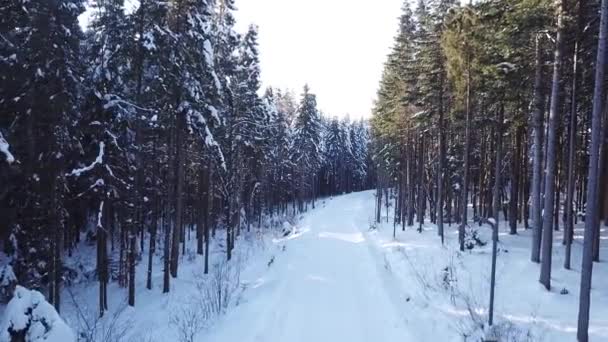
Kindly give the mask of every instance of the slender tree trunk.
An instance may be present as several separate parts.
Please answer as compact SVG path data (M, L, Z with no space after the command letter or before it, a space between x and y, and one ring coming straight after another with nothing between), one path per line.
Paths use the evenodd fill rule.
M57 312L60 313L61 301L60 295L61 289L61 281L63 277L63 266L61 257L62 253L64 227L59 210L59 187L60 182L57 180L61 177L57 171L52 171L51 180L52 178L50 189L51 189L50 208L50 217L51 223L54 228L52 247L52 263L53 261L52 269L53 269L51 281L52 283L52 302Z
M472 122L471 99L471 73L470 58L467 54L467 80L466 103L465 141L464 162L463 176L462 200L460 204L461 208L461 223L459 227L458 234L460 251L464 251L465 247L464 245L465 237L465 228L467 225L468 194L470 161L471 145L470 131Z
M567 180L566 201L564 210L566 215L564 226L564 240L565 246L564 269L571 269L571 247L573 238L574 222L574 211L573 207L576 169L576 147L577 125L578 105L577 101L578 83L578 58L580 34L583 28L583 16L586 4L586 0L578 0L578 14L574 48L571 99L569 130L568 152L567 171L568 169Z
M415 170L414 165L415 156L414 149L414 143L410 137L408 137L409 143L408 154L407 158L408 162L407 166L408 170L408 226L414 226L414 207L415 199L414 170Z
M540 281L548 291L551 286L551 269L552 257L553 231L555 187L557 156L556 157L557 133L560 120L561 120L559 111L562 56L563 42L563 4L562 0L556 0L555 4L558 18L556 43L555 52L555 59L553 69L553 74L549 120L547 150L547 160L545 180L545 199L543 221L542 255L541 266Z
M441 239L442 246L444 243L444 216L443 211L444 195L444 191L443 187L444 185L445 153L446 155L445 146L444 117L443 98L443 89L444 73L442 72L440 76L439 110L438 126L439 134L439 149L438 158L437 181L437 219L438 233Z
M136 236L135 227L132 222L130 225L129 239L128 256L128 271L129 275L128 282L128 305L134 308L135 304L135 262L136 240L137 242Z
M107 219L104 215L104 201L100 201L97 217L97 270L99 282L99 317L103 317L105 310L106 283L107 275L107 260L106 251L107 247L106 242L106 226L104 223Z
M207 193L208 189L207 176L208 171L207 166L201 165L199 171L199 207L197 221L197 228L196 232L197 240L197 254L203 255L204 235L203 231L206 224L208 212L208 198ZM201 164L205 163L205 161L201 159Z
M513 142L513 148L511 162L511 170L509 212L509 216L510 234L517 234L517 223L519 188L520 162L522 133L523 135L523 128L519 126L515 128L515 138Z
M175 220L173 230L170 271L173 278L177 278L178 271L180 242L182 237L183 217L184 208L183 205L183 194L185 158L184 157L184 132L185 118L183 113L175 113L175 119L176 123L175 130L176 157L175 172Z
M419 224L418 232L422 232L423 228L425 212L425 201L424 178L424 134L422 133L420 138L418 158L418 200L418 204L417 217Z
M538 263L540 260L540 251L542 231L541 192L541 187L543 149L543 107L544 101L542 91L542 63L541 59L540 38L537 34L536 40L535 55L535 61L536 69L535 73L534 94L533 128L534 132L532 183L532 190L531 212L533 223L533 234L531 254L531 261Z
M502 135L502 127L504 115L504 105L501 104L498 115L496 134L496 158L494 190L493 201L494 221L492 224L492 255L491 278L490 294L489 315L488 325L493 326L493 321L494 301L495 291L496 266L498 235L500 217L499 213L501 204L500 198L501 186L501 181L502 157L501 153Z
M602 175L604 170L606 154L605 152L606 148L605 140L608 135L608 124L604 123L608 120L608 108L605 106L603 112L604 116L603 121L604 121L603 127L600 134L600 141L599 160L598 162L599 166L598 187L602 187ZM597 216L595 220L595 230L596 230L593 249L593 259L596 263L600 261L600 250L601 214L602 209L601 207L602 199L602 195L606 195L602 192L598 191L598 209Z
M207 193L208 209L208 215L206 216L206 220L204 230L204 238L205 242L204 253L204 274L208 274L209 268L209 255L210 237L209 235L211 226L215 226L212 221L214 192L213 175L213 169L210 167L207 173L207 179L208 189Z
M579 306L577 338L579 342L586 342L589 340L588 335L590 304L590 294L592 277L593 261L593 243L594 239L596 222L598 215L599 205L598 201L599 179L599 164L600 140L602 124L602 114L604 94L605 67L606 49L608 29L608 0L602 0L601 4L600 29L596 65L595 82L593 103L590 154L588 173L587 196L587 201L581 274Z
M159 221L159 217L158 213L160 208L158 195L155 199L155 205L153 219L150 229L149 249L148 258L148 264L147 275L146 288L151 291L152 287L152 280L153 262L153 258L155 254L156 250L156 238L158 229Z
M174 223L172 216L174 193L173 179L175 172L175 168L169 168L168 173L165 179L165 183L168 189L164 209L164 247L163 256L164 260L163 281L163 293L168 293L170 290L170 268L172 255L171 252L171 247L172 243L171 240ZM174 151L174 145L175 139L174 134L174 130L170 129L168 148ZM174 157L172 152L168 159L168 165L171 165Z

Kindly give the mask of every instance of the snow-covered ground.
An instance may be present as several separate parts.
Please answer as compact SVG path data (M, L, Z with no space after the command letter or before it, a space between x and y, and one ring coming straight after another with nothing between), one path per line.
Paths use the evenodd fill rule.
M145 288L147 249L137 269L138 278L136 308L126 306L126 290L113 283L109 287L109 312L102 321L97 319L97 284L93 279L64 289L61 315L82 340L140 342L180 341L245 342L314 342L455 341L478 341L485 328L489 298L490 244L462 253L457 250L457 226L446 227L446 244L442 247L434 225L425 225L421 234L414 227L398 228L393 239L392 216L379 225L373 224L374 192L368 191L318 201L316 208L298 218L296 226L290 235L285 236L280 227L243 235L238 242L234 260L227 265L224 260L221 230L213 242L212 269L209 275L202 275L203 258L195 254L192 238L180 267L178 279L172 279L171 293L162 295L162 259L159 254L155 259L152 291ZM497 270L495 322L501 341L571 341L575 339L580 275L581 231L577 230L573 248L572 271L563 270L562 232L556 232L553 259L552 291L548 292L538 283L539 265L529 262L531 232L521 229L519 235L511 236L504 225L501 229ZM591 341L608 341L608 267L602 262L594 265L590 334ZM83 246L92 250L80 260L70 259L68 263L85 275L94 269L94 248ZM490 228L478 227L482 240L489 241ZM274 226L287 225L284 218L275 222ZM608 252L604 247L601 256Z
M285 243L285 249L263 273L249 274L245 281L248 285L240 304L208 331L200 341L228 342L233 341L291 342L304 341L462 341L465 335L472 341L481 334L486 318L489 298L490 244L463 253L457 252L456 224L447 230L446 246L442 247L434 226L428 224L420 234L413 228L397 229L397 238L393 239L392 219L370 231L374 208L373 192L367 191L321 201L316 209L305 215L298 225L299 232L275 243ZM581 243L579 234L573 248L573 271L562 269L563 255L560 232L556 232L553 262L553 290L549 293L538 283L539 265L529 262L530 232L521 230L519 235L510 236L502 226L499 248L495 313L495 325L501 336L499 341L571 341L575 339L577 313ZM608 283L608 269L605 263L595 264L590 333L591 341L608 341L608 289L602 285ZM489 240L490 229L482 227L478 230L483 239Z
M146 342L181 341L182 334L192 335L195 341L207 329L212 326L232 307L237 306L247 288L241 279L248 274L262 274L268 267L268 262L276 255L282 252L282 243L273 243L273 238L281 237L284 229L289 228L291 219L287 217L266 221L262 232L254 227L250 233L243 231L237 242L232 261L227 264L225 253L225 232L218 230L216 237L211 240L210 270L208 276L203 273L204 257L196 254L196 240L193 232L187 235L187 245L185 254L180 253L181 260L177 279L171 278L171 291L166 294L162 294L163 276L162 244L155 254L153 266L152 289L148 290L146 286L148 244L136 269L136 304L134 308L127 306L127 290L114 281L108 285L108 310L103 319L98 319L98 282L94 279L95 259L95 248L84 243L79 248L79 253L74 253L79 259L69 258L66 263L73 269L79 269L79 284L63 288L63 305L61 315L80 337L78 341L111 342ZM91 280L82 279L88 274Z

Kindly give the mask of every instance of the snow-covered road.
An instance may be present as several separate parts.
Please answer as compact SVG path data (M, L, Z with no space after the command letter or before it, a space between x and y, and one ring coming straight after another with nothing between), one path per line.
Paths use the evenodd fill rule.
M298 226L299 232L285 240L285 250L279 253L263 277L256 279L246 279L250 283L244 294L243 302L237 307L206 337L207 341L293 342L382 341L417 341L410 333L403 308L398 306L402 301L389 272L385 268L384 259L366 239L369 222L373 209L367 193L357 193L318 202L316 209L304 215Z

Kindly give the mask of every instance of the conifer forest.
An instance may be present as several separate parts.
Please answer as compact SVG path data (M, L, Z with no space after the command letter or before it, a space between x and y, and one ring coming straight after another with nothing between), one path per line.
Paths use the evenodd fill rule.
M606 71L608 48L608 0L388 0L381 3L339 0L267 0L0 0L0 342L216 342L553 341L608 341L608 92ZM336 59L351 69L338 92L347 94L365 82L361 70L378 69L369 106L350 114L325 110L332 97L325 84L293 79L287 87L274 70L288 64L293 70L340 69ZM265 49L304 20L300 50L285 42L285 52ZM370 40L393 38L386 51L367 51ZM349 15L370 34L349 34ZM241 7L255 10L254 23L241 23ZM381 21L395 24L384 38L375 33ZM285 34L264 31L270 21L284 26ZM363 56L348 65L347 44ZM293 63L277 62L277 57L293 54ZM380 54L385 64L372 63L371 53ZM287 70L278 70L283 79L291 77Z

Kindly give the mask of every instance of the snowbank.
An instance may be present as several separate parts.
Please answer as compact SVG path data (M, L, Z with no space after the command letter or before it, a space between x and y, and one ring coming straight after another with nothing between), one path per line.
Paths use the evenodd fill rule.
M13 297L7 306L0 324L0 342L10 342L13 338L17 339L21 337L27 342L66 342L77 341L73 332L62 319L52 305L48 303L40 292L33 290L29 290L21 286L17 286Z

